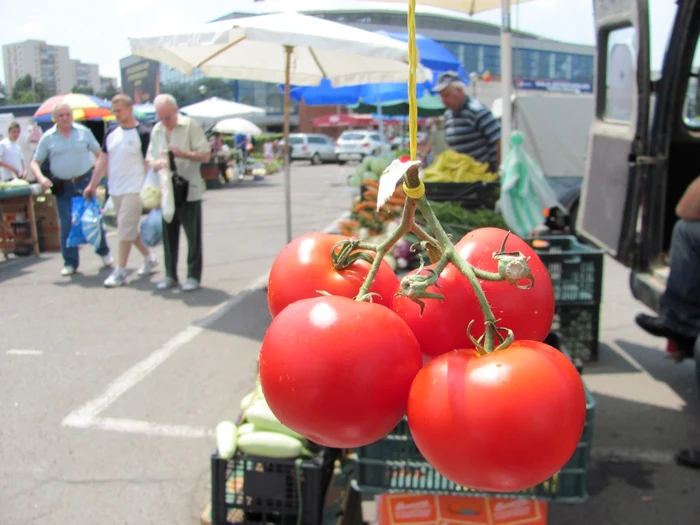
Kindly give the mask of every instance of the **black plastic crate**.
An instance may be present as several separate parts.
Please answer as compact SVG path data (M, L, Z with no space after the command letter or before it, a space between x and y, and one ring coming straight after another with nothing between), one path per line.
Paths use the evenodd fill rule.
M602 295L603 261L603 252L599 250L579 242L575 236L559 235L555 236L543 236L526 240L534 249L547 268L554 287L556 304L560 305L566 303L577 303L600 304Z
M471 183L453 182L424 182L427 199L432 201L441 202L450 201L457 202L463 207L469 209L474 209L485 208L494 209L496 203L500 197L500 182L496 181L492 182L475 182Z
M223 460L215 452L211 458L211 519L212 525L268 524L283 525L296 525L301 511L301 524L318 525L322 522L325 495L333 473L334 463L338 456L336 450L321 448L317 455L308 459L275 459L249 456L238 451L231 460Z
M534 498L561 503L579 503L587 499L586 484L586 475L589 463L595 411L595 400L587 389L587 416L582 436L576 451L565 467L551 478L543 483L525 491L514 493L490 493L472 490L449 481L436 471L421 455L412 439L406 418L386 437L376 442L356 450L353 475L355 487L362 492L377 494L385 492L440 493L470 496L486 496L520 498Z
M570 304L562 303L556 305L555 315L551 331L558 333L562 344L573 358L585 361L598 360L600 304Z

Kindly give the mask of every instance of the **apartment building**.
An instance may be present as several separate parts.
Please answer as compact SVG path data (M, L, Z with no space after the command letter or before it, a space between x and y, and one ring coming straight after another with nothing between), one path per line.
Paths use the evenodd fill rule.
M29 75L37 82L41 82L51 95L71 92L72 86L89 87L98 92L101 88L98 64L87 64L69 57L69 47L50 45L41 40L27 40L25 41L3 45L3 52L4 70L6 84L10 90L19 78Z

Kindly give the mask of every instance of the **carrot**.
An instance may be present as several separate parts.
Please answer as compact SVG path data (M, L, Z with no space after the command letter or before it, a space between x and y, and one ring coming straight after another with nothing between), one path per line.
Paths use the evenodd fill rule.
M369 220L376 220L376 216L373 214L369 212L362 210L364 211L359 211L358 214L362 217Z
M377 188L379 187L379 183L380 182L367 179L363 181L363 185L367 187L372 187Z
M359 212L360 211L366 209L371 209L375 207L376 206L376 202L363 201L364 202L357 203L353 209L353 211Z

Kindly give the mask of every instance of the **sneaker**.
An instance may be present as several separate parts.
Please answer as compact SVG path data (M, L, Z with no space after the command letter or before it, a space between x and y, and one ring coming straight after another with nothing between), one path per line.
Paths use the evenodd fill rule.
M103 266L106 267L110 267L113 265L114 261L112 256L110 252L108 254L101 257L102 258Z
M156 288L159 290L166 290L174 288L177 286L177 281L170 277L165 277L163 280L157 283Z
M122 269L118 268L114 270L104 282L104 286L108 288L113 288L122 286L126 284L126 272Z
M153 255L145 258L141 267L136 274L140 276L145 276L154 273L156 266L158 262L157 258Z
M75 274L76 270L73 266L67 265L62 268L62 269L60 273L61 276L70 276L74 274Z
M186 292L194 291L198 289L200 285L198 280L197 280L193 278L188 278L182 287L182 290Z

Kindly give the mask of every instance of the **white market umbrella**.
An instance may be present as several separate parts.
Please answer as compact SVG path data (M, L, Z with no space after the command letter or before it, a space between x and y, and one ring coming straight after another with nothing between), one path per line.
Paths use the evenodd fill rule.
M501 100L510 100L512 91L512 44L510 18L510 6L518 4L528 2L533 0L417 0L417 4L438 7L466 13L470 15L500 8L502 9L501 38ZM504 159L508 152L512 121L512 106L504 103L501 124L501 158ZM408 0L379 0L385 2L408 3Z
M179 109L186 115L209 125L221 119L232 117L241 117L264 116L266 113L264 109L223 99L218 97L212 97Z
M258 126L246 119L235 117L237 118L230 118L218 121L211 131L227 134L243 134L258 135L262 134L262 130Z
M197 67L207 76L284 83L285 191L287 241L291 241L291 197L289 157L289 84L317 86L325 76L333 86L340 86L372 83L405 81L408 75L408 47L406 43L381 35L342 24L290 11L280 13L220 21L196 27L189 31L165 35L130 38L132 54L164 63L189 75ZM417 74L417 81L423 82L427 79L421 68Z

